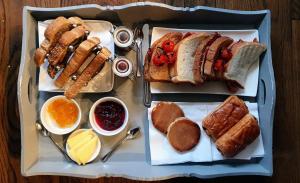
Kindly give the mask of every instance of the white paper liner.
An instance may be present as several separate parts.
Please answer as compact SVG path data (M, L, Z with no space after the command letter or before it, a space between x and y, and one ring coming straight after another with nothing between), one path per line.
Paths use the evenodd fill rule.
M186 117L197 123L200 127L201 131L201 135L200 140L197 146L190 151L184 153L180 153L173 149L169 143L165 135L160 132L153 126L151 118L151 112L154 106L159 102L153 101L150 108L148 109L149 131L149 139L151 159L151 164L153 165L174 164L188 162L209 162L227 159L221 155L216 148L212 140L207 136L205 132L202 128L202 119L208 115L212 111L221 103L219 102L174 102L181 107L184 112ZM232 159L250 160L251 158L264 156L264 150L262 138L260 133L259 137L242 151L234 157ZM245 102L251 114L252 114L259 120L258 112L257 103L253 103Z

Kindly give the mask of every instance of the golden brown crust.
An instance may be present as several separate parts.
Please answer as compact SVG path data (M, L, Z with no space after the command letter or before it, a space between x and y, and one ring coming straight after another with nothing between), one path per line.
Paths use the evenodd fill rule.
M169 142L173 148L180 152L183 152L188 151L194 148L198 143L199 142L201 133L200 128L196 123L184 117L179 117L181 118L178 118L169 126L167 136Z
M46 29L44 33L45 38L38 49L35 51L34 56L34 60L37 66L39 66L44 63L45 58L47 54L56 44L63 33L69 30L70 30L71 26L69 22L66 18L62 17L58 17L50 23Z
M44 49L40 48L37 48L34 54L34 60L36 64L36 66L39 66L43 64L47 53Z
M68 99L72 99L73 98L78 94L82 87L90 81L97 72L102 69L106 61L110 55L110 52L105 48L103 48L101 52L93 59L83 71L75 82L66 90L64 94Z
M246 146L250 144L258 137L260 133L260 129L257 121L255 117L250 114L247 114L234 126L227 132L216 141L216 146L217 148L222 154L223 155L227 157L232 157L234 156L243 150Z
M248 113L249 113L248 109L244 102L236 96L230 96L220 105L212 112L206 117L203 119L202 124L203 129L206 131L207 135L209 135L215 141L224 134L233 126L237 123Z
M56 86L60 88L63 87L68 80L71 75L77 71L91 53L93 48L98 44L100 43L100 42L99 38L95 37L93 37L86 40L84 41L79 45L74 54L69 62L66 67L56 80L55 83Z
M86 28L83 26L79 26L77 27L64 33L59 40L59 41L55 46L50 52L49 55L48 60L51 65L56 65L62 61L65 56L67 52L68 46L69 46L73 43L84 37L85 35Z
M162 132L162 133L167 134L167 131L169 126L176 118L180 117L184 117L184 113L180 107L174 103L170 102L160 102L152 109L151 116L152 122L155 128Z

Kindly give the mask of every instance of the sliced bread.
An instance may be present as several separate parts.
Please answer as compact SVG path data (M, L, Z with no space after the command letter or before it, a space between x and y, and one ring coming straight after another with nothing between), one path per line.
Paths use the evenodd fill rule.
M195 58L195 53L196 49L201 42L202 41L208 37L209 35L205 33L197 33L183 39L178 45L175 49L177 54L177 58L175 63L173 66L172 78L172 82L177 83L185 82L188 83L196 84L194 77L193 71Z

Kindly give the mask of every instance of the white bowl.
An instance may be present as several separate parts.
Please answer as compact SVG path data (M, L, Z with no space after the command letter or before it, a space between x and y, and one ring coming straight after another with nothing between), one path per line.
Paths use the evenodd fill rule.
M92 127L95 131L101 135L108 136L112 136L117 134L124 130L128 122L128 119L129 115L128 110L124 102L117 98L113 97L105 97L96 101L91 108L89 114L89 121ZM103 102L107 102L105 101L112 101L118 103L122 105L125 111L125 118L123 124L118 129L111 131L106 130L100 127L97 123L95 119L95 115L94 112L97 105Z
M76 129L80 123L81 117L81 110L78 104L75 100L72 99L72 103L73 101L76 105L78 109L79 113L78 112L78 117L76 121L72 126L65 128L59 127L56 123L50 116L47 111L47 108L49 104L53 101L57 99L62 98L66 99L66 97L62 95L57 95L59 96L55 96L47 100L43 105L41 109L40 116L41 121L44 127L50 132L54 134L61 135L69 133Z
M98 140L97 147L95 151L91 157L86 164L92 161L99 155L101 148L101 142L97 134L94 134L97 136ZM89 130L87 129L79 129L75 131L67 138L69 138L82 131ZM68 145L67 144L66 142L66 151L70 158L74 161L75 161L69 153L70 149Z

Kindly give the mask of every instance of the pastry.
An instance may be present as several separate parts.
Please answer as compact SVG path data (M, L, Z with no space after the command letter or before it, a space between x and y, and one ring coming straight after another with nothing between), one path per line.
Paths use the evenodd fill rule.
M260 129L257 121L255 117L250 114L247 114L235 125L230 129L215 142L216 146L223 156L229 157L233 157L234 156L243 150L246 146L250 144L258 137L260 133Z
M161 132L165 134L166 134L169 126L176 118L180 117L184 117L184 113L180 107L174 103L170 102L159 102L152 110L151 116L152 122L155 128L159 130Z
M202 122L202 126L205 131L214 141L216 140L224 134L233 126L237 123L248 113L249 113L248 109L244 102L236 96L230 96L220 105L212 112L206 117L204 118Z
M184 117L179 117L181 118L177 118L174 122L172 122L168 129L167 137L169 142L174 149L180 152L183 152L188 151L195 147L198 143L200 139L200 127L194 122Z

